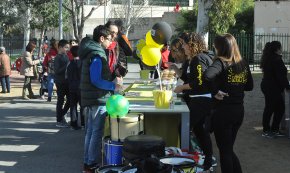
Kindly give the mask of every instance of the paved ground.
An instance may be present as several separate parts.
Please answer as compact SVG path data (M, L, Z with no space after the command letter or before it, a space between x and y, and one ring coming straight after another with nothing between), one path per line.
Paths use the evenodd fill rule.
M24 101L20 99L23 82L23 77L14 72L11 78L12 89L10 94L0 94L0 173L29 173L33 172L50 173L80 173L82 164L84 131L82 130L76 131L68 129L59 129L55 127L55 97L52 103L48 103L44 100ZM261 78L261 74L254 74L255 83L255 87L254 91L248 92L245 98L245 108L246 110L244 122L239 132L235 146L235 150L240 159L244 173L268 173L277 172L290 173L290 139L286 138L268 139L261 137L261 120L264 104L263 96L260 90L259 85ZM131 81L138 76L138 66L132 64L129 68L130 72L126 81ZM34 93L38 93L39 87L39 82L33 82ZM218 157L217 147L214 144L214 153ZM212 138L214 142L214 136Z

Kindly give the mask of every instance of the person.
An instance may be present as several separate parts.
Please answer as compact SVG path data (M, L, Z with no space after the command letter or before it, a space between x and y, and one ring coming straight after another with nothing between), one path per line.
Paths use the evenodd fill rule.
M68 110L70 106L69 88L67 79L65 77L65 73L67 65L69 61L69 59L67 55L67 51L69 50L69 43L67 40L63 39L59 41L58 46L58 53L56 57L54 62L55 82L57 90L57 98L56 113L56 117L57 121L56 126L61 128L65 127L69 127L64 117ZM64 105L64 99L66 96L66 101Z
M226 34L222 35L218 35L214 40L214 45L216 56L212 65L208 67L203 76L204 80L210 83L211 92L214 97L213 104L212 126L216 141L219 150L221 169L222 173L242 173L242 169L238 158L235 153L233 148L237 135L237 133L242 123L244 115L244 107L243 103L244 95L244 91L249 91L253 89L253 79L247 62L242 58L235 38L230 34Z
M78 54L78 50L79 46L72 46L70 50L74 59L68 63L66 70L66 75L68 82L69 87L70 103L70 112L71 124L70 124L73 129L76 130L80 129L80 127L78 125L78 120L80 119L81 121L81 126L84 126L84 121L83 110L81 106L80 113L80 117L78 115L77 106L78 108L78 103L80 103L80 90L79 90L81 70L81 62L79 59Z
M124 32L125 28L124 28L122 20L116 20L113 22L117 25L118 29L118 35L116 39L118 43L119 47L119 53L117 66L119 66L116 69L120 71L120 75L124 77L126 75L127 71L126 71L128 67L127 62L127 57L129 57L133 56L133 52L132 47L129 40L128 39ZM119 67L120 65L122 67Z
M111 44L106 50L106 53L109 60L108 62L109 62L110 71L112 72L113 76L113 78L123 78L127 73L127 61L126 54L130 55L130 52L126 45L123 44L127 44L128 40L126 41L124 41L125 36L119 36L120 34L118 25L114 22L112 21L108 21L105 25L110 31L111 33L113 42ZM119 45L118 40L121 44L122 42L122 46Z
M276 136L285 136L279 129L280 124L283 116L285 112L285 106L284 91L285 89L290 90L289 82L287 78L287 69L282 59L282 44L278 41L273 41L266 43L262 56L260 66L263 72L263 76L261 84L261 89L265 97L265 106L263 114L263 118L262 122L263 128L262 136L272 138ZM270 123L272 116L273 114L273 121L270 127Z
M74 46L77 46L78 45L78 41L74 39L73 39L69 40L70 49L71 48ZM70 61L72 61L74 58L70 50L67 52L67 56L68 55Z
M47 79L48 83L47 87L48 91L48 96L47 101L50 102L51 102L52 95L54 84L54 75L55 77L54 70L54 62L55 58L58 53L57 46L58 48L58 44L57 42L53 37L50 41L50 47L49 51L46 55L43 62L43 66L46 73L47 71Z
M190 110L190 127L194 133L196 137L205 156L203 167L204 171L210 171L212 164L212 145L210 137L210 133L205 127L205 120L210 116L211 112L211 98L210 89L208 83L202 79L203 73L212 62L212 57L208 55L207 46L202 36L196 33L188 33L183 38L183 42L182 47L184 50L184 52L188 59L188 63L187 76L186 84L181 85L177 86L174 90L175 93L180 93L187 89L189 96L188 106Z
M10 93L10 77L9 77L11 74L10 57L6 54L5 47L0 47L0 76L2 89L1 93Z
M106 26L100 25L94 29L93 36L93 40L87 37L82 40L79 49L79 55L82 62L81 82L80 86L81 90L81 103L84 108L85 115L86 121L86 129L84 153L84 170L88 173L93 172L96 167L100 166L102 162L101 152L102 138L104 131L104 126L105 118L107 114L106 109L106 98L108 98L113 91L118 91L122 88L120 84L121 80L117 80L116 83L112 82L113 78L112 76L112 72L110 69L106 54L104 49L108 48L112 42L112 36L110 30Z
M41 62L40 61L39 59L33 60L32 55L36 47L36 44L32 41L31 41L27 44L26 49L27 50L23 53L21 62L22 61L20 70L20 74L25 76L23 88L22 94L22 98L26 100L32 99L36 99L37 98L34 94L32 90L31 83L31 81L34 77L35 76L33 71L34 65L36 65ZM29 95L27 95L27 94L27 89L29 93Z

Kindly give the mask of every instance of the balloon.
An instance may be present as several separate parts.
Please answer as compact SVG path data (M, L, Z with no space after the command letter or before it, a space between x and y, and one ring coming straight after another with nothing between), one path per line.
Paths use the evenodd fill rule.
M111 118L123 117L128 114L129 108L129 103L127 99L124 96L120 95L116 94L118 95L113 95L108 99L106 103L106 107L107 111Z
M159 44L154 41L151 35L152 35L151 32L151 30L149 30L146 34L146 45L150 45L157 48L161 49L163 46L163 44Z
M146 46L146 41L144 39L140 39L140 41L139 39L136 45L137 48L136 53L139 58L141 57L141 51L144 46Z
M150 66L155 66L160 62L161 56L161 52L159 48L154 47L150 45L146 45L141 51L142 58L142 62L147 65Z
M158 44L166 44L171 39L172 35L172 30L169 24L165 22L159 22L155 24L154 24L151 31L151 35L155 43L156 42Z

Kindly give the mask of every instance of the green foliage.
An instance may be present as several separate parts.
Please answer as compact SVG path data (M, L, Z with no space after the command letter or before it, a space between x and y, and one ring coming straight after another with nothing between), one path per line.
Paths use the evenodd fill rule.
M236 22L235 26L231 27L229 30L230 33L242 33L253 34L254 13L254 7L252 6L253 7L249 7L243 11L238 12L235 16L236 20Z
M58 22L59 17L59 13L58 6L59 5L58 0L52 0L47 3L38 4L36 4L32 6L32 19L30 23L31 24L31 28L35 28L45 30L52 28L55 28L59 26L59 20ZM64 26L68 26L68 23L65 21L68 21L68 13L65 13L65 11L63 11L63 20Z
M0 33L2 33L5 35L9 35L16 31L19 31L20 27L19 23L20 19L21 18L17 15L17 11L16 8L14 8L12 3L3 1L0 1Z
M197 20L197 10L186 10L188 11L182 10L181 12L181 16L183 17L178 18L176 27L176 31L181 32L194 32L196 30Z
M213 1L211 8L208 13L209 17L209 31L212 33L223 33L227 32L230 27L234 25L235 25L236 20L235 18L235 14L238 9L237 6L237 1L233 0L229 1L230 0L220 0L218 1Z

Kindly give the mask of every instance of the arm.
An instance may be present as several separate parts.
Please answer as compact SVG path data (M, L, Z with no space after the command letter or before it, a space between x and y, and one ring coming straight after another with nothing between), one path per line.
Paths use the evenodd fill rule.
M41 60L32 60L32 58L31 53L27 52L24 54L24 59L30 67L31 66L38 64L40 61Z
M90 79L92 84L96 87L101 89L114 91L116 87L114 83L113 82L102 79L102 62L100 58L101 57L96 57L98 58L94 58L90 66Z
M279 58L273 65L274 65L275 72L276 78L277 78L279 83L283 88L290 89L289 82L287 78L287 68L286 68L284 63L282 59Z
M213 81L216 77L218 75L222 72L223 68L223 64L222 64L221 60L218 60L218 59L214 61L212 65L210 65L204 73L203 76L204 80L209 81Z
M247 81L245 85L245 89L243 90L248 91L249 91L253 90L253 86L254 87L252 75L249 67L247 63L247 72L248 70L247 75Z

